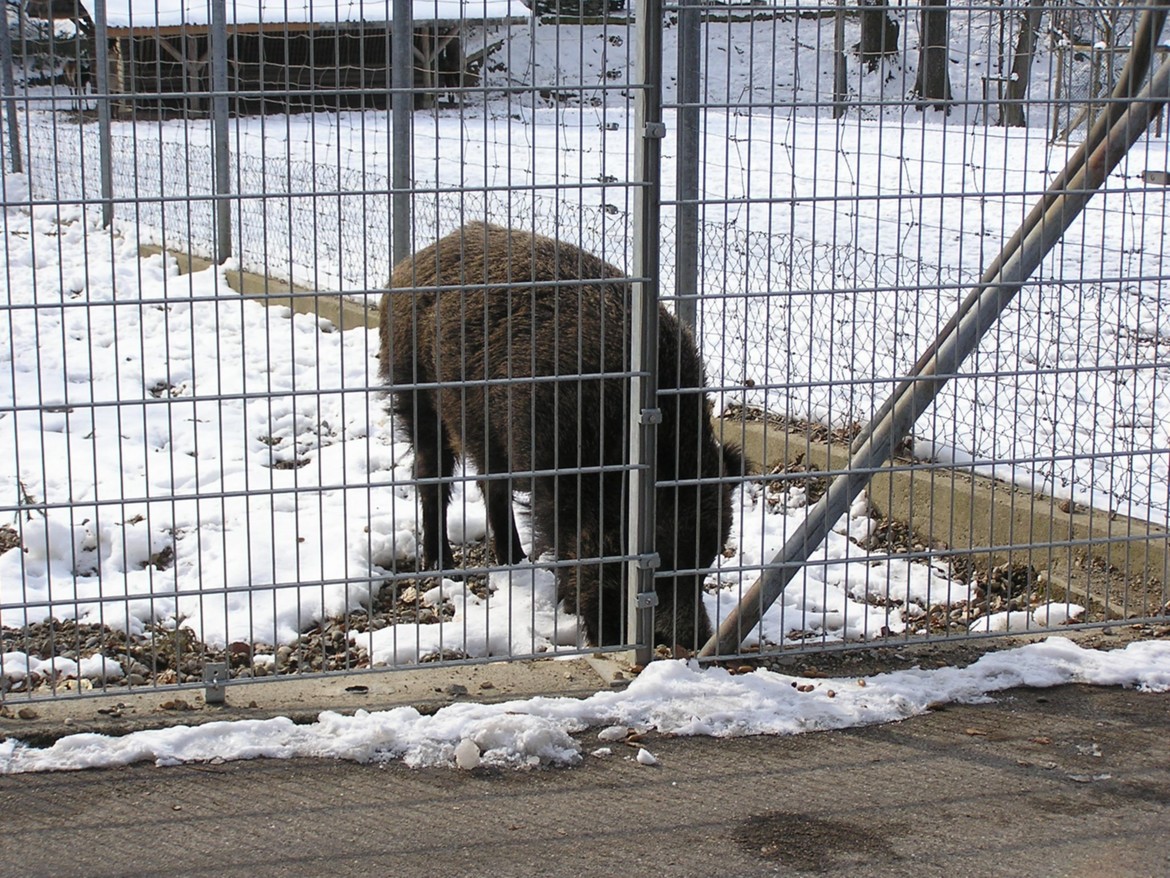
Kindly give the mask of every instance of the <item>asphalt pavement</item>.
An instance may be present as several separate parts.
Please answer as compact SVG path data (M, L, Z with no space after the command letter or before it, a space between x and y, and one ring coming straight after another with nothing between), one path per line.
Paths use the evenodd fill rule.
M317 760L265 760L159 768L149 765L81 772L0 776L0 876L477 876L933 876L1170 876L1170 695L1088 686L1002 692L991 705L951 706L901 723L797 736L723 740L650 736L642 743L659 758L656 766L639 765L630 747L606 757L588 757L578 767L519 771L412 769ZM587 752L596 736L583 734Z

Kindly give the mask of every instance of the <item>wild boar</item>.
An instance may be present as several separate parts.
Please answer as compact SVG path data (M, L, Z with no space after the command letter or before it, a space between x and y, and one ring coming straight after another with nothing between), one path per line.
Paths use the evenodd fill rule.
M629 641L624 629L625 563L612 559L627 555L628 452L630 425L630 283L619 269L572 245L517 230L473 222L396 265L381 304L380 353L382 375L393 394L393 409L414 450L422 511L422 565L428 569L455 566L445 524L455 461L464 456L478 469L496 561L507 566L522 561L524 552L512 514L512 489L530 491L534 559L548 550L558 559L578 562L557 567L558 595L568 611L579 613L589 645L610 645ZM657 429L656 550L661 558L656 580L655 635L660 643L698 649L712 633L701 599L703 572L722 550L731 528L733 478L744 470L738 449L718 442L712 426L703 365L692 336L667 309L659 307L658 380L661 421Z

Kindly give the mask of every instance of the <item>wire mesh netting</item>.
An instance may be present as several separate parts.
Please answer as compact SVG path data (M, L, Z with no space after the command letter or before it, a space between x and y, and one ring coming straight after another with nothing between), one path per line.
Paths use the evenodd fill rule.
M10 695L201 682L209 662L240 678L550 655L635 644L626 568L656 577L646 647L692 653L734 608L847 463L850 446L920 359L1107 106L1142 10L1131 7L702 5L574 10L493 1L462 10L416 1L405 73L394 74L395 6L384 0L346 6L209 3L141 10L108 1L106 19L39 20L11 9L3 131L6 295L0 318L0 679ZM1170 495L1170 307L1164 286L1166 143L1153 128L1138 142L897 447L895 460L803 560L800 573L738 645L743 654L1166 618ZM396 373L375 313L395 266L403 203L411 252L481 220L518 231L480 264L465 234L459 257L432 278L416 260L391 302L411 301L410 374ZM420 408L435 400L443 446L457 458L450 471L418 463ZM656 453L641 450L634 392L647 375L659 386ZM492 542L507 525L485 500L498 483L515 514L517 557ZM638 362L639 313L658 323L658 353ZM427 530L444 532L454 555L427 558ZM450 499L443 524L424 498L433 486ZM714 455L710 429L749 460ZM652 465L658 488L638 497L636 484ZM665 308L639 312L647 289Z

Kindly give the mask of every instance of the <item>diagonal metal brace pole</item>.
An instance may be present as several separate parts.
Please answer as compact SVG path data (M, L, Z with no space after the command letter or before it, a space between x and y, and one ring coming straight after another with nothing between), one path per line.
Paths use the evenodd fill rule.
M1058 178L1061 188L1049 187L1022 234L1015 235L981 279L935 345L919 363L914 376L902 384L855 442L849 463L817 504L699 653L700 658L710 659L732 655L827 535L827 531L890 458L895 441L906 434L1018 292L1114 168L1162 110L1170 96L1170 58L1158 70L1149 85L1125 107L1092 150L1085 152L1079 166L1067 168Z

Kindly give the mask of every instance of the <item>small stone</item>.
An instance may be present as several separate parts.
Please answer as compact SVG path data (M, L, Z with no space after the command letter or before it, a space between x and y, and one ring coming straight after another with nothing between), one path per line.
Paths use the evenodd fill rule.
M656 757L644 748L640 748L635 758L638 763L643 765L650 766L658 764L658 761Z
M456 745L454 754L456 766L461 769L468 770L474 769L480 765L481 759L479 747L470 738L465 738Z
M37 712L33 709L29 707L25 707L18 710L17 717L23 720L32 720L37 718L38 716Z

